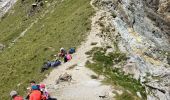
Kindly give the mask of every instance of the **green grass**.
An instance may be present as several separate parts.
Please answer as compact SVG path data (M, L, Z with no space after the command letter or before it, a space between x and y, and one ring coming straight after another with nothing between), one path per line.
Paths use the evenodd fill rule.
M27 17L27 11L34 0L27 0L27 2L23 5L18 1L14 8L0 21L0 42L8 46L12 40L13 40L24 30L33 22L38 18L38 23L34 24L32 28L26 32L25 36L21 38L10 48L6 48L0 55L0 88L1 86L0 93L0 100L9 100L9 93L12 89L19 91L20 94L23 95L25 94L26 88L29 84L29 80L34 80L38 82L42 81L44 77L50 70L40 75L40 68L45 60L50 59L52 54L56 54L61 46L67 49L70 47L75 47L80 44L83 40L91 26L90 25L91 21L88 19L93 15L93 10L90 4L90 0L64 0L63 2L59 2L55 4L53 4L54 0L48 0L48 4L49 3L54 5L52 6L47 6L47 4L42 8L40 12L31 17ZM40 16L48 10L49 12L43 17ZM54 51L47 49L49 47L52 47L56 50ZM18 83L21 86L17 86ZM15 13L10 13L12 11ZM62 0L57 0L60 1Z
M130 93L129 93L126 91L125 91L120 95L116 95L115 99L116 97L116 100L141 100L132 94Z
M104 83L108 83L113 85L116 86L124 88L124 90L127 90L131 92L131 95L132 93L134 97L137 97L136 92L140 92L143 97L143 100L147 99L146 98L146 95L145 88L141 85L139 80L134 79L129 75L125 75L123 71L119 68L113 68L113 65L120 65L124 64L127 59L126 54L116 51L112 53L106 54L106 49L95 47L90 51L85 54L87 54L91 56L92 58L93 63L92 63L89 61L86 62L86 66L94 71L99 75L104 75L106 78L106 80L104 80ZM126 99L129 100L131 99ZM131 100L133 100L132 98Z

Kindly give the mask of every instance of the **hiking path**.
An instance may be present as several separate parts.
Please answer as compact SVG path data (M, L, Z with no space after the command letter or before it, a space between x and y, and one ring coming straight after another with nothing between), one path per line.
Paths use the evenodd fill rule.
M59 100L113 100L112 87L113 86L103 84L101 81L102 81L104 77L99 77L99 79L93 79L92 80L91 75L96 75L95 73L86 67L85 68L85 64L88 59L87 55L85 54L86 52L91 50L94 46L100 47L102 46L102 42L103 40L99 37L97 35L100 31L100 27L97 23L97 22L101 17L103 13L103 11L99 10L95 7L92 4L93 1L91 1L91 4L96 11L95 15L91 18L92 22L91 23L91 30L88 35L86 40L80 45L76 51L76 53L72 55L72 60L68 62L63 64L52 70L52 72L48 75L46 79L44 79L42 83L46 84L46 86L48 90L52 97L56 98ZM72 77L72 81L70 82L61 82L58 84L56 84L56 82L60 75L66 73L67 73L71 75ZM76 66L73 68L68 70L69 66L70 68L72 66ZM95 43L93 42L98 43L95 45L91 45L91 43Z

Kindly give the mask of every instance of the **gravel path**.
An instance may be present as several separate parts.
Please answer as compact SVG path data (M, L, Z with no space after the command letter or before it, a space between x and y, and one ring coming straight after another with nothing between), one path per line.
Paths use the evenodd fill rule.
M102 39L97 36L96 34L100 32L100 26L96 23L99 19L102 16L103 12L98 10L95 8L94 9L96 10L96 14L92 17L91 30L88 36L86 41L83 43L81 45L77 50L75 54L73 54L73 59L69 62L66 63L53 70L42 83L45 83L47 87L47 88L51 95L59 100L113 100L112 89L112 87L108 85L101 84L102 78L97 79L93 79L89 76L94 75L95 75L95 73L89 69L85 67L85 63L88 59L86 54L84 53L90 50L94 47L94 45L92 45L90 44L93 42L97 42L97 45L95 45L96 46L101 46L102 42ZM61 82L58 84L56 84L56 81L60 75L65 73L66 72L72 75L72 79L73 78L71 82ZM73 69L69 70L66 69L70 67L71 66L74 65L76 65ZM107 96L104 99L99 97L100 96Z

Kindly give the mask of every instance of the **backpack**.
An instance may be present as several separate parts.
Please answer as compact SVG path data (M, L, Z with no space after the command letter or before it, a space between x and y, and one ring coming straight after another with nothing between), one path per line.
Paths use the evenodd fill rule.
M70 48L69 50L69 54L71 54L75 53L75 48Z

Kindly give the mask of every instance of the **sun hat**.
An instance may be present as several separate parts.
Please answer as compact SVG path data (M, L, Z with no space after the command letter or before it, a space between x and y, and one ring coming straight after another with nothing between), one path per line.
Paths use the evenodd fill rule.
M64 50L63 46L62 48L61 46L60 51Z
M17 95L18 94L16 90L15 92L14 90L10 92L10 96L12 97Z

